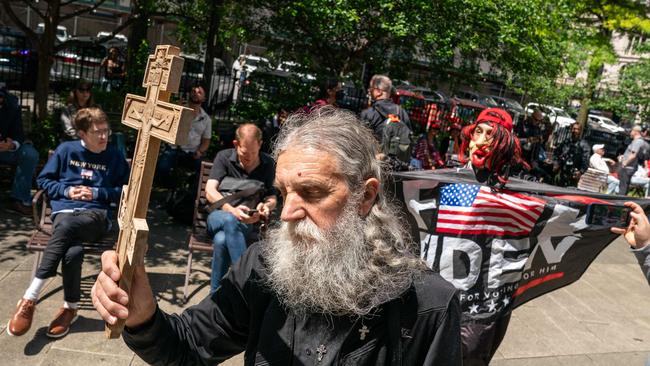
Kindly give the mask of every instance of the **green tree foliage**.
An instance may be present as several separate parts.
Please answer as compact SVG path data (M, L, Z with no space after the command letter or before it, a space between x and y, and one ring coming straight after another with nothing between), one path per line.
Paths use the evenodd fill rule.
M647 15L650 11L644 2L629 0L573 0L575 20L571 23L575 29L572 40L575 49L584 53L583 64L587 71L587 77L583 88L581 108L578 118L578 122L585 125L588 112L597 86L601 78L603 68L606 63L616 63L616 57L611 40L614 33L641 34L650 34L650 20Z
M478 65L480 59L498 66L495 73L523 82L528 78L524 75L552 75L558 71L564 44L560 42L566 27L568 5L563 1L551 3L539 0L498 1L494 0L444 0L440 1L394 0L363 1L327 0L282 1L272 0L242 0L233 8L229 18L243 30L242 35L248 39L262 38L274 57L294 60L314 72L342 75L361 69L361 64L371 65L373 71L389 71L393 76L403 74L409 64L424 63L443 74L452 69L460 69L460 74L480 77Z

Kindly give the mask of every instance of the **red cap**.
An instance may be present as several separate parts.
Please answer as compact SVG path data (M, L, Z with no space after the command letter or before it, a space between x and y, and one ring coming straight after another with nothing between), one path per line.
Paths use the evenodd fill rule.
M487 108L482 111L478 116L476 121L479 123L484 122L491 122L496 123L501 125L511 132L513 127L512 118L505 110L498 108Z

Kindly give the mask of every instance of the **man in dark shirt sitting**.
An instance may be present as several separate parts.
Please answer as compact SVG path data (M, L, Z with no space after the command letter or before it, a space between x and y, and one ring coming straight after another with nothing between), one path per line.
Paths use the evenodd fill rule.
M92 291L93 303L104 320L114 323L118 317L127 320L123 339L144 361L153 364L187 365L215 364L244 351L246 364L295 365L461 365L460 312L458 296L454 288L427 267L423 261L411 252L416 245L410 240L405 224L385 193L383 165L376 159L379 147L370 130L362 126L355 116L345 111L323 107L316 113L291 115L281 131L273 153L277 163L275 184L283 196L282 224L272 229L264 242L251 246L223 279L216 292L179 315L168 315L157 307L143 266L136 267L130 296L116 285L120 275L115 252L105 252L102 258L102 269Z
M207 220L207 227L209 235L213 238L213 253L211 283L211 294L217 289L221 279L227 272L231 264L237 261L246 248L246 241L254 227L263 218L267 218L277 203L276 193L273 184L275 176L275 163L269 155L260 151L262 140L262 131L253 124L243 124L236 129L234 148L222 150L216 155L210 175L205 187L207 200L211 203L215 203L224 197L219 190L220 184L225 177L240 179L256 180L264 183L265 191L263 202L255 203L255 207L249 207L241 202L232 202L223 204L220 208L210 213Z

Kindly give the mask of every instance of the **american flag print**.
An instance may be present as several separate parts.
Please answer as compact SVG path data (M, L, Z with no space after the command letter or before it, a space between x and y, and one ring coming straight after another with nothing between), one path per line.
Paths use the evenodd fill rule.
M440 203L437 220L436 231L440 233L455 234L480 235L519 237L529 236L537 221L544 209L546 203L542 200L519 193L507 191L492 191L490 187L470 184L450 184L441 188Z
M84 179L88 180L92 180L93 178L93 171L89 169L82 169L81 172L81 177Z

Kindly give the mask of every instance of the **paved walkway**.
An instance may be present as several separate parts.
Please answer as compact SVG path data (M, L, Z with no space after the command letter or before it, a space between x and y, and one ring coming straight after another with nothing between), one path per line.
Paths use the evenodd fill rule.
M627 252L625 243L619 240L606 249L577 283L532 301L514 311L507 335L492 363L498 366L545 365L642 365L650 348L650 314L647 310L650 303L650 289L642 276L633 256ZM80 317L66 337L53 341L45 336L47 325L62 302L61 276L49 280L37 309L32 329L23 337L9 337L5 331L6 325L29 282L34 256L23 249L32 226L31 220L0 210L0 325L0 365L144 365L142 361L129 350L121 340L106 340L103 331L103 323L93 308L89 298L90 290L99 267L98 256L87 256L84 265ZM187 252L186 248L187 228L174 223L160 209L150 212L150 246L146 261L148 272L161 308L173 312L183 309L182 290ZM208 293L209 256L197 255L192 273L190 305L196 303ZM241 355L224 364L229 366L242 365L243 359Z

